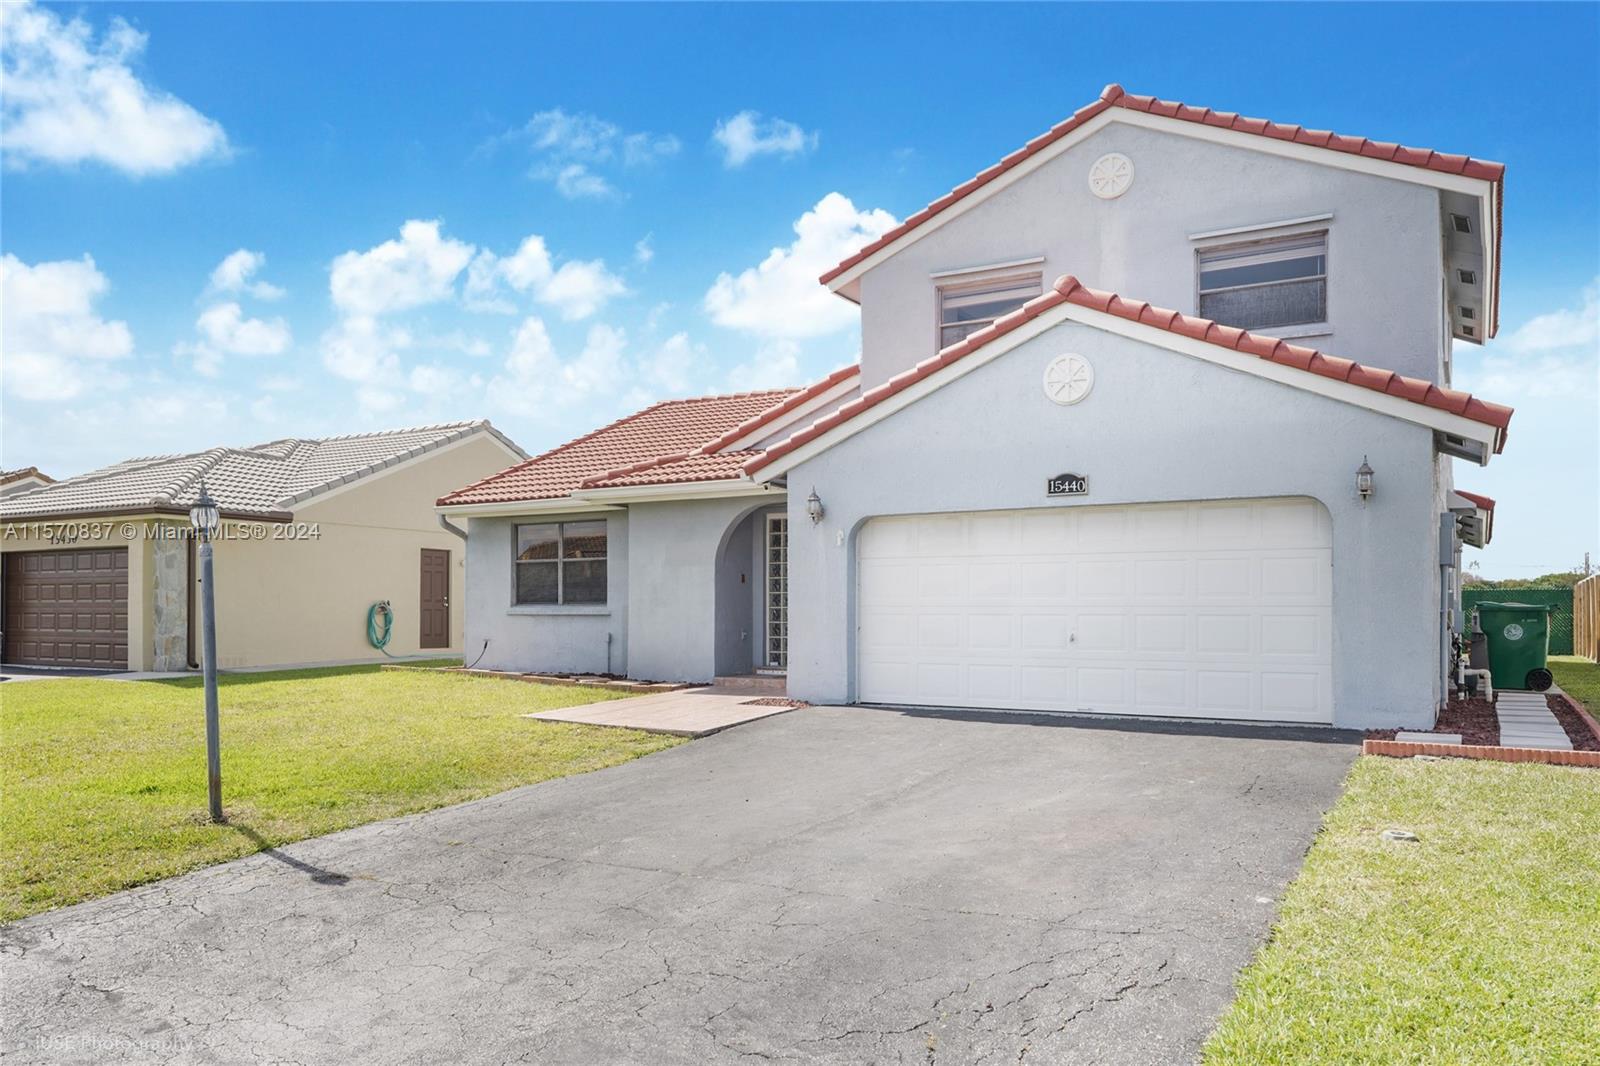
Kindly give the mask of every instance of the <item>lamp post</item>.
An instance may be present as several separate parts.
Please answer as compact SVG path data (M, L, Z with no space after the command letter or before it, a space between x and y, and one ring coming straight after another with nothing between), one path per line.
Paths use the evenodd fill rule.
M200 566L202 625L202 657L205 699L205 722L209 812L212 823L221 823L225 820L222 808L216 654L215 607L213 584L213 553L212 540L220 521L220 511L215 501L210 498L202 481L198 498L190 510L190 521L198 541L198 555Z

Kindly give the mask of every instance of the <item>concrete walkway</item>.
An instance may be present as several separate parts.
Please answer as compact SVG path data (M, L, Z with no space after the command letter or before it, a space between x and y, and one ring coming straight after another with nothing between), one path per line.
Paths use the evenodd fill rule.
M1545 692L1501 691L1496 693L1495 709L1499 720L1502 746L1561 750L1572 750L1571 742L1562 726L1549 709Z
M787 712L791 707L769 703L775 693L742 688L703 687L677 690L646 696L600 702L525 715L533 719L627 728L690 737L705 736L734 726Z

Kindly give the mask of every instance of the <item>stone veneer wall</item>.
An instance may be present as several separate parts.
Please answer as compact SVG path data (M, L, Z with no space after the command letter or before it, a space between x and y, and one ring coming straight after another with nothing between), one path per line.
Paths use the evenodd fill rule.
M154 539L152 543L153 581L153 654L152 669L156 671L174 671L187 669L188 596L187 540L180 537Z

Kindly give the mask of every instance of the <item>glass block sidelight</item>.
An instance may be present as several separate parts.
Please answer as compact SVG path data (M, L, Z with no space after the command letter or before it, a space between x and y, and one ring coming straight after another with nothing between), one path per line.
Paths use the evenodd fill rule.
M765 623L766 643L765 666L782 669L787 667L787 516L772 515L768 517L765 586Z

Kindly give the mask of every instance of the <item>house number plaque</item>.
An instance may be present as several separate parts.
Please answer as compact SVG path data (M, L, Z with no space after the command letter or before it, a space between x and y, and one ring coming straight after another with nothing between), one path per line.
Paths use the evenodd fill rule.
M1074 496L1087 494L1087 478L1081 475L1069 473L1063 473L1047 480L1047 494L1051 496Z

